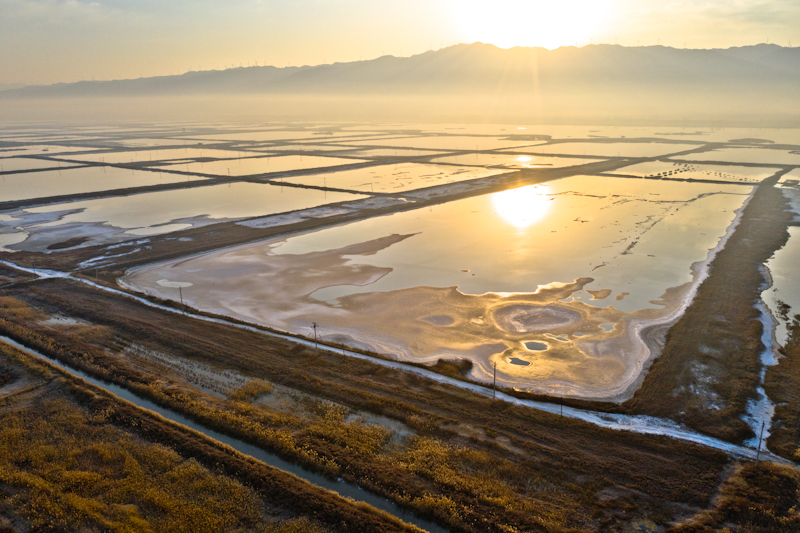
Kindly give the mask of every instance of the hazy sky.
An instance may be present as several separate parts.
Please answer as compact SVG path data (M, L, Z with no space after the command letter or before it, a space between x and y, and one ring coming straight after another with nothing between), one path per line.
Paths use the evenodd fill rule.
M84 79L112 79L180 73L198 69L220 69L230 65L265 64L280 66L369 59L385 54L405 56L463 42L484 41L504 47L519 45L553 47L617 42L627 46L664 44L669 46L703 48L738 46L766 42L800 45L800 0L331 0L0 0L0 84L25 83L46 83Z

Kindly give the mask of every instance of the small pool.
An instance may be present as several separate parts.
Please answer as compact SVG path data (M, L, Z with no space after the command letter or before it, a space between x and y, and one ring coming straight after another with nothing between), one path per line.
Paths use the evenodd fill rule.
M548 344L541 342L533 341L529 341L524 343L527 349L533 351L545 351L549 348Z

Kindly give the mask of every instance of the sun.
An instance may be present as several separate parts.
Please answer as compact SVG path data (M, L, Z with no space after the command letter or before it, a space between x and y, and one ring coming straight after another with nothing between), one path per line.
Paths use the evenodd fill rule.
M519 229L524 229L543 219L546 215L551 205L551 190L548 186L534 185L504 191L491 195L492 204L496 213L508 223Z
M585 44L601 29L610 7L608 1L596 0L451 0L450 8L464 42L480 42L490 43L502 48L508 48L516 46L538 46L552 49L562 46Z

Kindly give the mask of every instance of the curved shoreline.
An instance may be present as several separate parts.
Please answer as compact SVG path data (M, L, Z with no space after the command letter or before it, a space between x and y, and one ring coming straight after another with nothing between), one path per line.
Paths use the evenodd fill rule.
M567 391L580 389L582 393L567 393L570 398L619 403L623 403L631 398L641 385L647 374L646 370L661 353L657 331L661 329L665 332L679 320L693 301L700 286L708 278L711 264L721 250L725 247L741 221L744 211L754 196L757 189L755 186L741 206L735 211L736 216L714 248L709 251L706 259L694 263L690 266L694 278L690 286L673 310L666 315L655 319L630 319L626 325L626 332L634 347L631 351L634 355L626 377L620 385L611 389L598 389L589 393L587 387L577 387L572 383L561 380L550 380L543 382L537 387L531 387L529 383L523 388L522 383L504 379L504 384L517 389L548 394L548 390L557 387ZM491 381L492 377L490 370L481 368L482 374L473 369L473 376L484 381ZM437 357L432 356L416 360L404 359L409 362L435 362L442 354Z
M371 362L377 365L407 372L448 385L486 396L493 396L498 400L512 404L573 418L604 428L649 435L660 435L690 442L722 451L735 457L750 459L755 459L757 451L752 448L731 443L699 433L671 420L644 415L626 415L606 413L533 400L520 399L500 391L493 394L493 390L489 387L448 377L430 370L357 352L342 349L335 352L354 358ZM130 299L150 307L187 316L196 319L229 326L240 329L291 341L309 347L316 347L314 339L268 331L260 327L182 311L171 307L153 302L143 297L99 284L87 279L72 277L69 273L47 270L36 270L19 266L1 259L0 263L21 271L38 275L40 279L55 278L66 278L79 282L96 289ZM790 461L767 452L761 452L762 459L781 464L794 465ZM335 350L324 345L322 349Z
M646 374L645 370L661 352L661 348L655 342L651 333L656 328L671 328L682 316L694 300L700 287L710 274L710 266L719 253L727 244L739 225L745 210L755 195L758 187L754 187L740 207L735 211L736 215L725 234L714 248L710 250L705 260L692 264L691 268L694 274L694 279L688 292L682 297L680 306L671 313L665 317L645 323L639 323L634 326L635 330L639 332L637 336L647 354L638 364L638 376L629 383L627 389L622 392L619 397L613 400L621 403L631 398L643 381Z
M663 298L672 290L664 315L656 317L623 317L617 319L618 329L623 331L614 338L617 345L606 344L598 351L581 349L581 343L596 342L597 338L576 341L577 348L589 359L600 359L608 356L603 354L617 353L616 361L607 360L615 369L607 383L598 380L584 384L559 377L554 379L541 380L499 372L498 384L510 388L573 398L621 403L631 398L644 381L647 369L661 353L663 333L682 317L694 299L700 286L708 277L711 264L738 227L744 211L758 189L754 186L739 208L734 211L736 215L714 248L708 251L705 259L691 264L692 281L680 286L680 293L674 293L675 288L667 289ZM341 324L330 326L337 336L354 340L350 344L370 347L369 351L386 355L401 361L415 363L434 363L439 359L469 359L475 364L470 374L471 379L490 383L493 379L492 361L500 352L489 353L485 351L469 354L473 350L481 350L482 344L476 343L467 351L450 348L435 349L422 356L411 353L409 339L392 337L385 332L377 330L366 332L358 323L351 326ZM291 334L300 327L292 320L307 318L310 311L300 309L265 320L244 309L237 312L215 304L213 312L236 319L241 319ZM201 253L194 256L141 266L129 270L117 283L128 290L162 298L167 297L156 290L129 283L131 276L142 270L178 264L203 257L253 246L249 243ZM280 236L261 243L265 244L288 237ZM487 338L486 343L496 342L495 338ZM192 306L191 298L185 302ZM456 288L460 295L467 296Z

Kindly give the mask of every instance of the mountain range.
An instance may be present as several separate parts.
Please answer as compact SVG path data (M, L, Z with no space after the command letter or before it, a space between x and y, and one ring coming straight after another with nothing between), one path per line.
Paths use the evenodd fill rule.
M384 56L372 60L301 67L251 67L185 73L180 75L109 81L91 81L19 88L0 92L0 99L209 96L213 95L363 98L438 98L446 108L454 98L486 100L489 96L492 106L521 106L536 113L557 115L572 112L585 115L600 114L624 116L646 113L676 114L699 113L718 118L738 114L755 120L760 116L775 120L798 117L800 106L800 49L765 44L727 49L678 49L664 46L632 47L601 45L548 49L531 47L502 49L489 44L476 43L458 45L409 57Z

